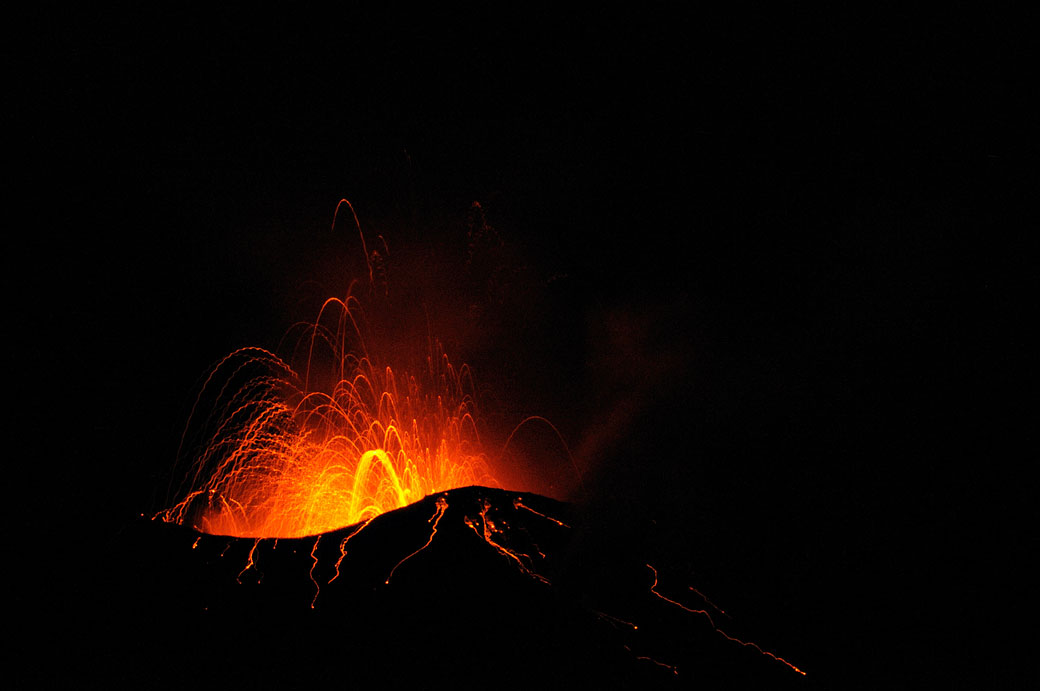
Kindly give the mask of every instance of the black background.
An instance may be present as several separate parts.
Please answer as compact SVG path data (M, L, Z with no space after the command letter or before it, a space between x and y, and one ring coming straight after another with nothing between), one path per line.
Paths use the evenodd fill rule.
M1015 436L1027 413L1022 404L1029 205L1036 197L1035 138L1028 134L1027 24L982 17L828 16L532 13L369 16L349 11L300 18L284 10L260 18L228 11L37 17L23 25L26 46L13 52L18 164L15 200L26 209L8 255L13 311L8 365L16 372L19 452L14 525L30 550L23 561L42 598L89 561L96 540L118 541L120 525L162 507L179 437L200 375L227 351L250 344L274 349L290 323L313 317L313 299L341 293L364 266L354 229L330 223L337 200L350 198L368 238L383 235L404 276L435 255L449 265L466 250L466 219L475 200L501 236L513 278L483 337L455 327L478 293L443 276L427 279L450 297L422 300L447 327L441 337L474 367L501 425L539 414L554 422L586 471L587 505L605 527L665 545L674 562L805 669L844 685L962 679L977 664L1008 680L1021 649L1001 633L1000 613L1019 597L1016 582L989 579L1018 569L1028 493Z

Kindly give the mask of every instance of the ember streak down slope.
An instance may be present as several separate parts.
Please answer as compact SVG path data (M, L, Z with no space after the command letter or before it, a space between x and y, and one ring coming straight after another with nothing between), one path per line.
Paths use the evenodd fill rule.
M127 537L140 552L121 582L95 586L112 592L82 593L93 601L107 603L88 621L86 641L105 640L104 646L85 645L79 648L97 681L125 685L308 687L399 685L440 688L452 683L530 684L539 688L588 683L642 687L674 684L678 680L724 685L765 684L772 688L807 688L805 678L771 658L719 636L706 617L674 608L650 592L655 578L635 546L620 544L594 562L579 557L588 530L575 506L535 495L472 486L443 493L361 524L310 538L259 541L203 535L181 526L142 519ZM699 608L707 607L676 574L661 574L658 588ZM430 541L432 517L439 517L436 535ZM137 614L144 609L154 615L147 623Z

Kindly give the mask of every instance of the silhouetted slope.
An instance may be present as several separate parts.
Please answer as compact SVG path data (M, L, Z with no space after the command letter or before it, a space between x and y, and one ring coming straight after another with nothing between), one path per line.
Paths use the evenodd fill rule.
M609 687L770 685L806 688L805 679L778 662L720 636L702 615L684 611L651 593L653 574L636 546L595 534L597 526L585 524L576 507L536 495L470 486L434 496L359 526L308 538L259 541L202 535L184 527L143 519L131 526L103 559L104 578L85 577L76 589L85 616L69 628L71 667L44 671L79 680L121 686L312 688L403 686L434 688L477 683L538 688L592 684ZM682 581L663 582L658 590L694 609L705 607ZM439 499L448 501L431 542L431 527ZM494 543L518 555L519 562L484 539L485 522Z

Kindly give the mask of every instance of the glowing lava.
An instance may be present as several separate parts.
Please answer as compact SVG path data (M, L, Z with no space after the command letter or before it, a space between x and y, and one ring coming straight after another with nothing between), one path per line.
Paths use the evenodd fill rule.
M455 368L439 349L427 354L424 372L398 374L388 365L377 365L367 353L357 323L358 300L328 299L296 348L307 352L302 372L272 352L258 348L243 348L228 355L215 366L203 385L182 444L192 461L183 498L157 516L165 521L187 524L204 533L242 537L272 538L316 535L361 522L445 490L477 484L497 486L480 446L468 367ZM360 344L358 353L347 346L352 341ZM327 379L326 387L314 384Z
M191 463L177 501L155 517L206 533L254 540L237 581L250 569L257 570L255 553L264 539L315 537L308 576L315 588L310 605L313 609L321 591L318 578L319 548L323 535L353 525L357 527L341 538L330 584L339 578L348 543L378 516L455 488L478 486L476 514L457 507L452 510L473 533L527 577L552 590L553 582L538 569L549 563L549 556L534 543L518 517L533 515L553 525L552 530L572 531L571 525L529 505L521 496L495 504L482 493L498 484L492 476L478 435L473 383L466 365L456 370L438 344L431 343L419 371L396 371L370 354L359 326L360 304L353 295L325 300L315 321L305 325L288 360L257 346L235 350L215 365L206 378L191 414L178 456ZM701 616L725 639L753 649L804 676L798 667L753 643L737 639L718 628L707 610L691 608L659 592L657 569L647 564L654 577L648 591L653 597L687 613ZM435 502L425 543L411 546L389 571L381 584L388 587L397 570L432 546L450 505L444 493ZM637 623L592 609L596 618L629 635L642 633ZM629 654L678 674L678 667L635 652L627 643ZM533 415L519 424L506 442L526 423L538 421L548 424L566 449L566 443L549 420ZM725 615L692 586L688 589ZM567 450L580 485L582 476ZM373 285L372 261L368 281ZM452 517L443 524L451 530Z

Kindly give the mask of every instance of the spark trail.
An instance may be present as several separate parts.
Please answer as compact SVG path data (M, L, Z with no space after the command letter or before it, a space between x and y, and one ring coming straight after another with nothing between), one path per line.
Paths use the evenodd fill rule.
M384 584L389 585L391 579L395 571L404 563L428 547L432 542L437 532L438 525L448 507L448 503L445 497L443 496L437 498L435 514L427 521L432 524L430 537L424 545L399 561L391 570L389 574L385 580Z
M799 674L806 676L805 672L786 660L770 652L763 649L758 645L752 642L747 642L731 636L716 626L710 614L705 610L693 609L663 595L657 591L658 582L658 572L651 564L645 564L653 573L654 581L650 588L650 592L660 599L687 612L704 616L715 631L726 639L746 647L750 647L767 656L785 665Z
M513 503L514 508L526 510L558 525L565 528L570 528L570 526L563 522L557 519L540 512L524 504L521 497L517 497Z
M314 571L317 566L319 561L316 552L322 536L320 534L315 541L310 553L310 555L313 561L309 574L311 580L315 587L316 591L310 605L311 609L313 609L320 593L320 588L314 576Z
M509 549L495 539L495 535L503 533L503 529L499 528L487 515L493 505L486 499L481 499L481 509L479 513L481 526L478 530L476 519L466 516L464 520L466 525L500 554L513 562L521 572L547 585L551 585L550 581L525 563L521 557L526 557L529 561L533 561L529 555Z
M342 539L339 546L340 555L334 565L334 575L329 579L328 584L330 584L340 576L340 567L347 554L346 547L349 541L355 537L375 519L369 518L354 531Z
M241 584L241 577L251 568L255 568L255 553L261 541L261 538L257 538L254 542L252 547L249 551L248 555L247 562L236 578L237 582ZM258 575L258 579L263 577Z

